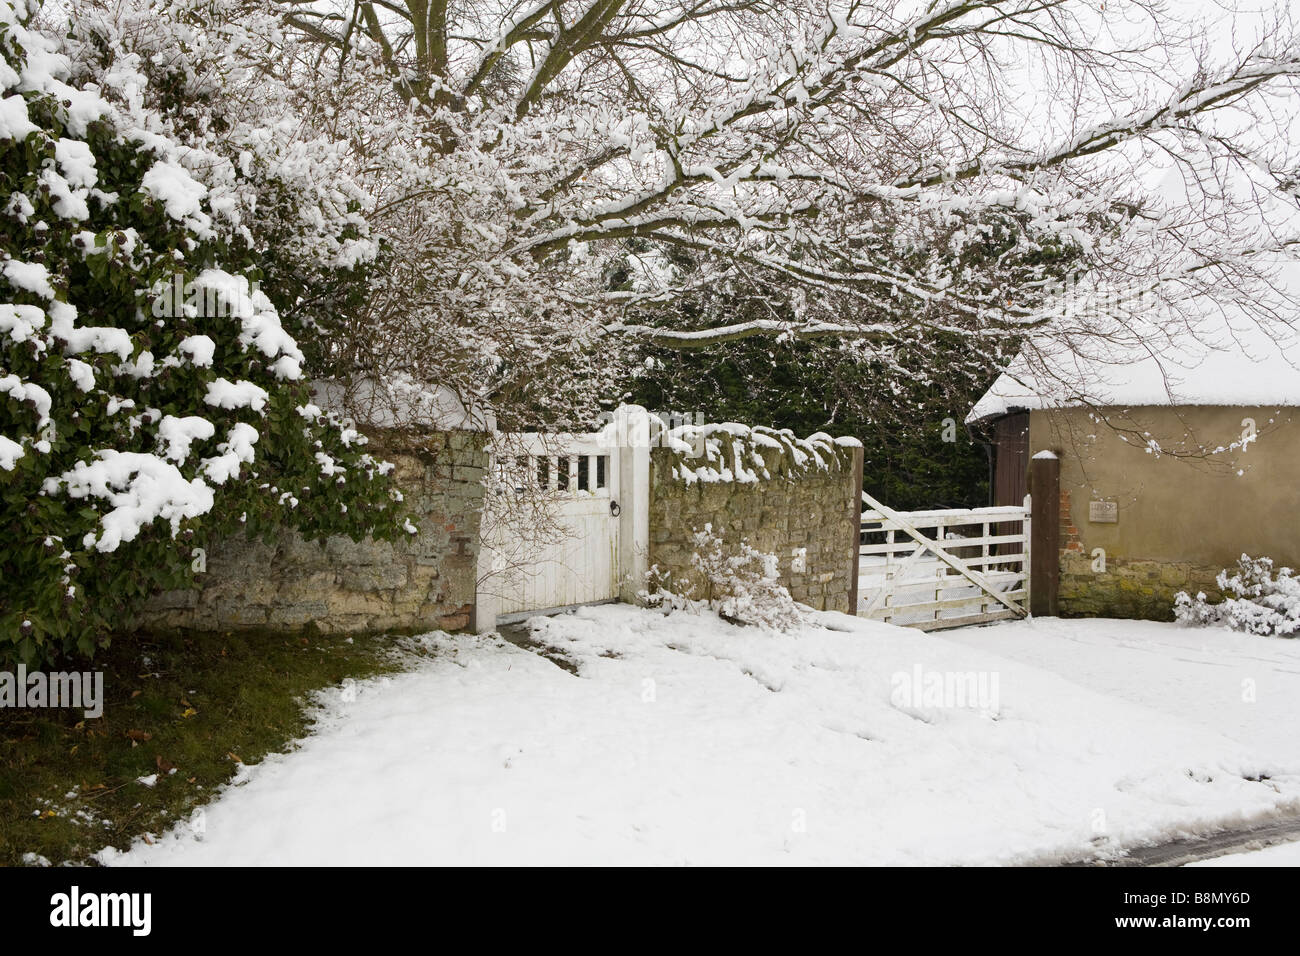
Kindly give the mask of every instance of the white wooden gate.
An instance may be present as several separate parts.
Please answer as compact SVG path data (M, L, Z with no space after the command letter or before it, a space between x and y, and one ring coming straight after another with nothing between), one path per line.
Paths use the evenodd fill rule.
M1028 604L1030 520L1028 497L1023 507L998 507L897 513L864 492L858 567L858 615L926 630L937 629L1025 616Z
M616 600L619 595L619 550L622 507L620 496L620 450L602 433L572 434L511 433L495 436L489 502L484 514L482 546L479 559L478 614L482 628L535 614L577 605Z

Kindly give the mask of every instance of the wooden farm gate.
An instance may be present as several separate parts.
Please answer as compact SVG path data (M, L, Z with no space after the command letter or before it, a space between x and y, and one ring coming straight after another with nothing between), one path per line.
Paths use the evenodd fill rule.
M1030 522L1028 496L1022 506L906 512L895 512L864 492L858 562L858 615L927 631L1026 616L1028 606Z

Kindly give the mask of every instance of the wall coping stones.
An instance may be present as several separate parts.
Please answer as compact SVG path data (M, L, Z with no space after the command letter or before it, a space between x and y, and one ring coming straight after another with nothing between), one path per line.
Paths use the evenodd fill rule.
M791 430L724 422L709 424L687 424L663 430L659 438L660 447L655 451L668 453L671 476L687 484L735 482L745 484L778 478L793 479L829 471L839 471L852 465L852 449L862 446L857 439L850 437L833 438L822 431L801 439Z

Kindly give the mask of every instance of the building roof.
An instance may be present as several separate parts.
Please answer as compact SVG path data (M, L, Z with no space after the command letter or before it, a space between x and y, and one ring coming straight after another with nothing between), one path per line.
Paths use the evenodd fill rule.
M1299 282L1272 304L1267 320L1247 315L1239 309L1205 305L1158 321L1130 317L1115 325L1113 337L1092 328L1085 335L1057 328L1023 350L968 413L968 423L996 417L1017 409L1206 405L1227 406L1300 406L1300 286Z

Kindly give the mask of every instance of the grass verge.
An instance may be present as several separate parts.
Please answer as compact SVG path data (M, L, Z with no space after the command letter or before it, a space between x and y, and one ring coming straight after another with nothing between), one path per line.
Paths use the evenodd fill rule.
M93 863L93 854L108 845L124 848L140 835L160 832L185 819L235 773L241 763L255 763L269 753L283 751L310 727L308 696L313 691L403 668L397 638L292 637L248 634L174 635L124 639L79 669L104 671L103 717L87 720L79 710L0 710L0 866L47 861L53 864ZM138 781L157 775L152 787Z

